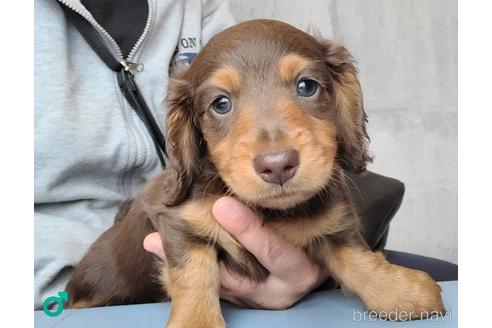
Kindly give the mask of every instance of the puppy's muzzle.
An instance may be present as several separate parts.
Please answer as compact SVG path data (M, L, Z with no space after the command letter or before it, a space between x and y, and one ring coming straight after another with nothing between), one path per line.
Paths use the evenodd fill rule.
M299 165L299 155L297 151L293 149L289 149L281 152L275 153L260 154L254 158L253 163L255 171L265 182L282 185L294 177L295 174Z

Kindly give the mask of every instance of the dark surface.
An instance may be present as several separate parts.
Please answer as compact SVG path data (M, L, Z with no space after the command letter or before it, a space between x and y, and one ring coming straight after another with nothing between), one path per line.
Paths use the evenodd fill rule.
M363 226L363 234L366 241L373 250L380 250L384 248L388 234L390 222L398 210L402 202L405 190L405 186L401 181L371 172L367 172L363 177L346 171L346 181L352 194L352 198L360 216Z
M458 266L452 263L429 257L389 250L385 250L384 252L388 261L391 263L414 269L425 271L436 281L451 281L458 280Z

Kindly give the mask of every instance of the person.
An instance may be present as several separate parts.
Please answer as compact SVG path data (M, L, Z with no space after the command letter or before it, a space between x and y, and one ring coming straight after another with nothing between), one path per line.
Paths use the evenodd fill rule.
M177 60L190 62L203 45L215 34L234 23L228 2L223 0L118 0L35 0L35 151L34 226L35 230L34 271L34 290L35 308L40 309L45 299L63 290L75 266L98 236L112 225L120 203L129 198L147 181L158 173L162 168L150 136L142 122L121 93L115 75L89 46L64 14L64 8L81 16L90 23L117 56L126 61L136 63L143 69L135 74L135 79L154 117L162 130L165 120L165 108L160 107L165 97L170 68ZM214 214L218 222L252 253L272 273L264 283L255 284L221 266L221 297L237 304L268 308L284 308L290 306L327 278L308 258L304 251L286 243L276 234L263 226L260 219L246 206L231 198L222 198L214 205ZM161 257L165 254L158 234L152 233L143 240L145 249Z

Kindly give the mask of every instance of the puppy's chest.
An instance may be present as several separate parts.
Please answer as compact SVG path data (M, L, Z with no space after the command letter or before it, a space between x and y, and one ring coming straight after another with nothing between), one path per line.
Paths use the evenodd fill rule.
M339 233L353 227L353 222L350 207L342 202L338 202L312 212L305 210L300 213L289 214L288 217L282 217L280 212L258 211L263 220L266 229L271 229L291 244L305 249L311 248L325 238ZM266 279L265 270L247 250L232 236L219 225L212 214L212 207L217 199L213 198L208 200L190 201L183 204L180 211L180 218L186 221L192 233L215 244L219 252L219 256L226 264L230 268L242 274L247 275L256 280Z

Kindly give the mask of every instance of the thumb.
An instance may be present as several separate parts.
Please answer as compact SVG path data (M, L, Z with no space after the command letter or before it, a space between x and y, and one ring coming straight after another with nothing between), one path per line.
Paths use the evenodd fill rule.
M267 226L264 226L262 221L254 211L237 200L229 197L221 197L214 205L212 211L216 219L221 226L235 237L248 251L252 253L261 264L274 275L280 276L292 269L292 263L305 265L308 261L306 256L302 249L298 248L287 242L277 233Z

